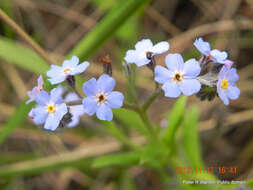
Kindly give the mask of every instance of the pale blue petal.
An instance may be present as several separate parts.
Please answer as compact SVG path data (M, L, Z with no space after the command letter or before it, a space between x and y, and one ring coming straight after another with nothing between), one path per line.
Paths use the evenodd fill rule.
M189 96L190 96L198 92L199 92L199 91L201 87L201 85L199 81L195 79L185 79L180 83L179 87L180 85L180 89L184 95Z
M41 91L40 93L36 95L35 99L37 103L38 104L42 105L46 105L50 100L50 98L49 94L45 91Z
M136 53L139 53L135 50L128 50L126 53L126 57L125 55L124 60L128 63L135 63L135 62L138 58L138 54Z
M84 110L84 112L88 114L90 116L94 114L96 112L97 108L97 103L94 97L88 97L84 98L82 102Z
M55 130L59 125L60 123L60 119L59 118L55 118L54 115L55 114L49 114L44 125L44 129L52 131L56 131Z
M64 81L65 81L66 77L66 75L60 74L61 75L56 75L56 76L49 79L48 78L49 81L52 85L60 83Z
M61 73L62 69L62 67L56 65L52 65L51 64L50 69L50 70L46 72L48 73L46 73L48 77L53 77L60 74L58 73Z
M101 75L97 81L97 87L98 91L104 92L107 93L105 92L110 92L114 89L115 85L115 79L106 74L102 74L104 75Z
M155 54L160 54L164 53L169 50L169 43L165 41L163 41L158 43L152 47L151 52Z
M194 45L201 53L208 56L209 55L211 50L210 45L208 42L203 41L203 39L201 38L199 38L195 40Z
M97 91L97 83L95 78L91 78L91 79L84 83L83 86L83 91L86 96L95 96Z
M64 100L67 101L72 101L79 100L80 99L76 93L68 93L65 98Z
M225 76L228 80L229 82L233 84L234 83L238 81L239 79L239 75L238 77L237 70L235 68L231 68L233 69L228 70L225 75Z
M169 80L171 80L172 76L173 78L173 73L167 69L159 65L155 67L155 72L154 70L155 76L155 81L159 83L163 83L162 84Z
M43 88L43 82L44 84L43 79L43 78L41 74L37 80L38 88L41 89Z
M152 48L153 46L152 41L149 39L144 39L142 40L138 42L137 42L135 46L136 50L139 50L144 51Z
M210 54L211 54L212 58L214 58L214 62L215 61L219 63L225 63L226 58L227 60L228 55L225 51L221 52L220 50L215 49L213 50L212 50Z
M218 87L217 89L218 95L222 101L223 101L225 105L229 105L229 100L227 96L224 92L223 90L222 90Z
M62 88L60 87L59 87L52 89L50 92L50 100L56 104L61 104L62 102Z
M32 114L34 123L38 125L45 123L45 122L47 118L48 114L46 110L46 107L44 106L39 106L37 107L32 109Z
M78 105L76 106L70 106L70 112L72 115L72 119L71 117L72 121L66 126L71 127L75 127L77 124L78 126L78 124L80 120L80 116L84 115L85 114L84 111L83 105Z
M79 58L76 56L71 56L73 57L69 60L64 60L62 65L63 65L64 68L73 68L77 66L79 62Z
M97 112L96 110L96 114L98 118L98 119L102 120L111 121L113 119L113 115L112 111L110 107L104 104L100 106L98 106Z
M174 54L168 54L165 59L166 66L167 66L169 70L173 72L174 71L181 71L183 70L184 62L184 61L181 55L176 53Z
M233 100L238 99L240 95L240 89L238 87L234 86L229 86L225 92L225 93L228 97L229 98Z
M198 76L200 73L201 69L199 64L197 60L195 59L190 59L184 63L184 70L183 68L184 77L190 78L194 78Z
M108 104L111 108L118 108L122 107L124 98L123 94L119 92L115 91L112 92L108 94L110 95L107 96L107 100Z
M56 112L53 114L48 114L48 116L44 126L45 129L48 130L54 131L59 125L61 120L63 117L68 111L66 104L62 104L58 106Z
M89 65L89 62L84 62L75 67L73 71L72 70L70 74L73 75L79 74L85 71Z
M178 85L174 82L170 81L167 81L167 82L163 84L162 88L164 92L166 97L176 98L176 97L180 96L181 92Z
M138 58L138 60L137 58L135 62L138 67L140 67L149 63L150 63L150 60L146 58Z
M72 115L71 122L67 124L67 127L72 128L78 125L80 121L80 117L73 116Z

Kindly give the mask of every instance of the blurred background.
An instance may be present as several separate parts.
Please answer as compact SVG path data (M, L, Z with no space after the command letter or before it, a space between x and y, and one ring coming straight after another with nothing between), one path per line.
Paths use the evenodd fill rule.
M170 52L178 52L183 54L185 60L194 57L198 59L202 55L192 46L196 37L202 37L211 44L212 48L224 50L229 53L229 58L235 62L234 66L238 69L240 79L237 84L241 91L241 97L226 107L217 96L212 102L202 101L195 97L188 98L187 105L196 104L200 111L200 121L198 125L202 155L206 166L218 167L223 166L232 166L238 169L239 173L235 176L228 173L216 176L222 180L245 180L253 178L253 82L253 67L252 63L253 45L253 0L156 0L147 3L126 20L114 33L106 38L105 43L96 47L94 53L81 56L92 63L85 76L99 76L102 72L100 58L109 55L112 61L113 75L117 81L116 89L124 91L127 87L121 64L126 51L133 48L136 42L144 38L150 38L155 43L166 40L170 43ZM127 189L146 190L157 190L162 189L163 180L157 172L137 164L130 163L126 166L118 166L95 168L91 167L92 157L119 151L123 148L107 133L103 126L86 116L82 117L80 125L73 129L64 129L56 133L47 132L33 125L32 121L27 120L21 124L16 124L12 118L13 114L22 115L22 109L15 111L26 97L26 92L35 85L38 74L34 74L28 69L30 64L36 64L37 59L31 53L31 59L22 57L22 53L26 53L30 47L20 36L1 20L0 29L0 130L9 125L13 126L0 137L0 166L10 165L10 174L13 168L29 168L7 178L0 178L0 189L21 190L81 189L98 190ZM60 64L64 57L68 55L100 22L110 12L119 4L119 0L0 0L0 8L11 17L14 21L46 51L51 59ZM154 103L149 112L151 120L161 125L166 125L165 114L171 109L175 99L161 98ZM140 103L151 94L155 87L151 85L152 73L148 68L138 69L138 76L136 80ZM164 55L156 57L157 64L164 64ZM121 0L123 6L127 0ZM18 64L23 59L24 64ZM11 165L19 162L21 165ZM7 53L11 54L8 59ZM21 118L15 117L17 121Z

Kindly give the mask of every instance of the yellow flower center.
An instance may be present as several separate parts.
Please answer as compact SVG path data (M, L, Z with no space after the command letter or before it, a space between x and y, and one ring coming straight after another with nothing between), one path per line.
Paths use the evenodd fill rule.
M176 73L174 76L173 80L175 80L177 82L181 82L183 78L183 77L180 73Z
M67 74L72 71L71 70L70 68L66 68L62 71L64 74Z
M98 103L102 103L106 102L107 99L104 93L101 93L97 95L96 98Z
M227 89L228 87L228 81L224 79L221 81L221 88L223 89Z
M56 109L56 106L54 104L51 104L47 105L47 112L50 113L55 113Z

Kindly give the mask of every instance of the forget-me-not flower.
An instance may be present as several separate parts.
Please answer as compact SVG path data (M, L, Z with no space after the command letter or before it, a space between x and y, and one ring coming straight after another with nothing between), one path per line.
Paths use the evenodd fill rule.
M73 105L69 106L69 112L70 112L72 116L71 118L71 122L67 124L67 127L74 127L79 124L80 118L83 114L84 116L84 109L82 104L80 105ZM66 102L72 101L79 100L79 98L77 94L73 93L69 93L69 95L68 93L64 99L65 103Z
M114 89L115 83L115 79L106 74L101 75L97 81L95 78L90 79L90 80L83 84L83 91L84 93L87 97L83 99L84 112L91 116L95 113L98 118L98 119L103 120L111 121L113 118L112 108L120 108L123 104L124 97L122 93L115 91L111 91Z
M37 124L39 125L44 124L44 129L53 131L59 126L60 122L63 117L68 111L66 104L62 102L61 91L55 87L52 91L51 89L50 96L46 91L42 91L38 94L37 94L35 99L38 106L32 109L33 121Z
M36 95L40 93L40 92L43 88L43 76L42 78L41 74L37 80L37 86L35 86L32 90L27 92L28 97L31 98L25 103L28 104L33 101L35 100Z
M195 78L200 74L201 69L198 62L194 59L191 59L185 62L180 54L168 54L166 57L165 61L167 68L165 68L161 66L156 66L155 69L155 80L159 83L163 84L162 88L164 92L166 97L176 98L176 97L180 96L181 92L185 95L189 96L199 91L201 87L201 86L200 82Z
M89 65L89 62L86 62L86 61L80 64L78 64L79 62L79 58L76 56L71 56L73 57L69 60L64 60L62 66L52 65L51 66L50 70L46 73L48 77L50 77L51 78L47 80L49 80L51 84L57 84L63 82L69 76L73 76L81 73L84 72Z
M226 60L228 56L227 52L218 50L219 49L213 49L212 51L209 43L204 41L202 38L199 38L195 40L194 45L203 55L207 56L208 59L212 59L213 61L221 64L225 64L225 60Z
M144 39L136 43L135 48L135 50L128 50L124 59L127 63L134 63L139 67L147 64L150 63L152 56L159 54L161 54L169 50L169 43L165 41L157 43L156 45L153 45L151 40L149 39Z
M235 82L237 82L239 78L235 68L230 68L223 66L219 74L219 79L217 84L217 88L218 96L221 98L225 105L228 105L229 103L229 99L235 100L236 99L240 96L240 90L235 84Z

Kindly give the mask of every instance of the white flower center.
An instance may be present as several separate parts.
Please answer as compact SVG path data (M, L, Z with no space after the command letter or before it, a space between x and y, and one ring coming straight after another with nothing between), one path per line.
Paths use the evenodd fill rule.
M100 94L99 92L96 96L96 100L99 105L101 104L105 104L107 102L107 98L106 93L105 95L102 91Z
M182 82L183 78L183 75L181 74L182 73L176 72L173 77L173 80L178 83Z

